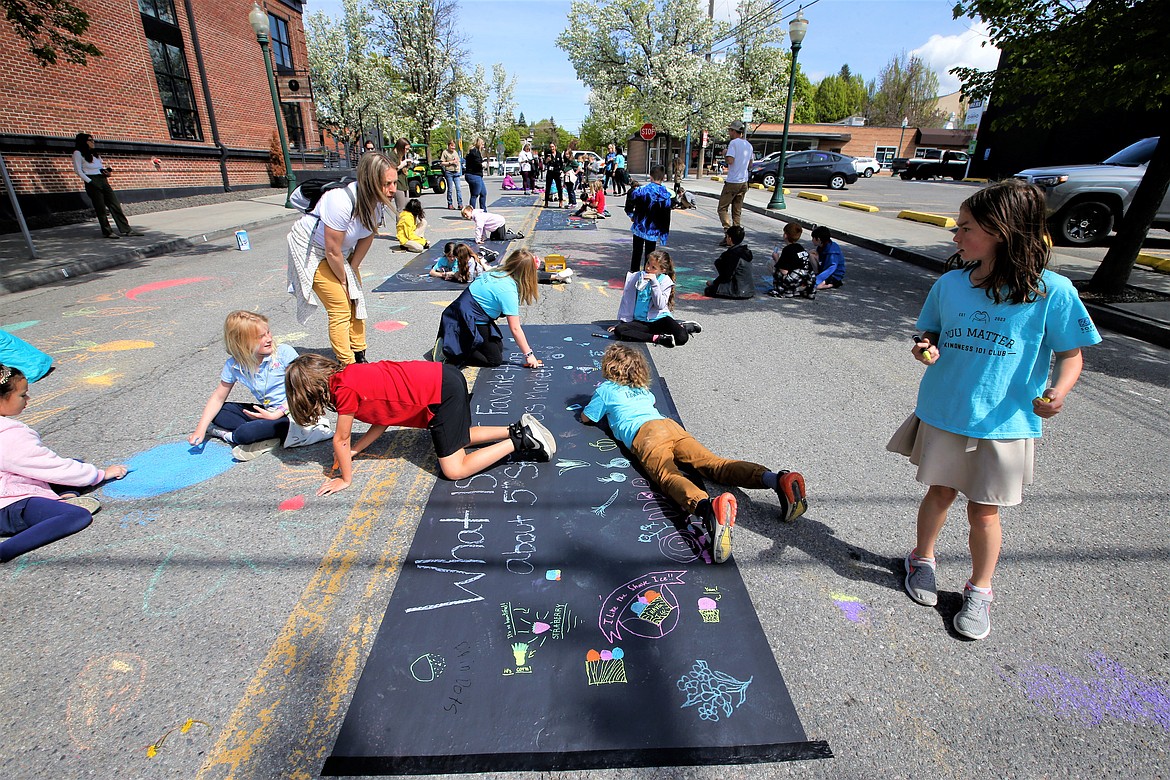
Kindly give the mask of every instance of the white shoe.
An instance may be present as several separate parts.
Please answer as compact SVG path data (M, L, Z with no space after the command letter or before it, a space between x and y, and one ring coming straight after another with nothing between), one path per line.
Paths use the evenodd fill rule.
M233 447L232 452L233 457L239 461L249 461L257 457L262 454L272 451L280 445L281 440L276 438L257 441L249 444L240 444Z
M553 274L553 276L556 280L567 283L570 282L574 274L573 270L569 268L566 268Z

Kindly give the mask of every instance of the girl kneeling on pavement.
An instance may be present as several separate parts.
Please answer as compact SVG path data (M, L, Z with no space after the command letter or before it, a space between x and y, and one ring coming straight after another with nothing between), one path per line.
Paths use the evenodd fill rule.
M511 454L547 462L557 450L552 434L528 413L509 426L471 426L470 396L464 375L453 366L426 361L393 362L387 361L346 366L312 353L292 361L286 378L291 416L302 426L318 419L328 408L336 411L338 416L333 445L338 476L327 479L317 492L318 497L338 492L352 484L352 457L366 449L391 426L429 429L443 477L453 480L464 479L486 469ZM354 443L350 443L354 419L372 426ZM470 452L466 448L487 445Z
M12 418L24 411L29 399L27 378L18 368L0 364L0 536L10 537L0 542L0 563L9 561L18 556L83 530L92 523L92 514L101 508L97 500L71 491L58 495L52 485L95 486L109 479L120 479L128 473L125 465L112 465L102 469L80 461L61 457L44 446L38 434L28 426Z
M598 386L582 413L582 422L595 425L606 419L614 438L620 440L655 486L689 514L699 518L712 545L712 555L714 563L723 563L731 556L732 533L737 511L737 499L729 492L712 498L685 473L684 468L724 485L758 489L771 488L779 498L781 519L791 523L808 509L804 480L798 472L786 471L771 472L759 464L721 458L710 452L674 420L665 417L656 409L649 366L640 351L623 345L612 345L603 354L601 366L604 382Z
M297 320L303 326L318 306L323 305L328 316L329 339L336 358L342 364L366 361L366 309L359 268L393 199L397 185L397 171L385 155L372 152L363 155L358 165L356 181L345 187L325 191L311 212L301 217L293 226L288 236L288 290L297 298Z
M500 366L503 362L503 336L496 322L499 317L505 317L516 344L524 355L524 365L534 369L543 365L535 356L526 339L519 317L519 304L530 305L538 299L538 279L535 256L525 248L511 253L501 267L481 273L443 312L437 339L435 357L457 365Z
M1038 187L1010 179L979 191L961 204L954 240L967 266L946 273L932 286L918 319L913 356L927 367L921 379L915 412L892 437L886 449L905 455L918 467L916 480L929 486L917 513L916 545L906 557L904 586L911 599L928 607L938 604L935 547L950 507L960 493L966 495L972 572L964 587L962 607L952 620L956 632L970 639L983 639L991 632L992 581L1003 541L999 507L1021 504L1023 486L1033 482L1034 441L1041 436L1042 420L1059 414L1083 367L1082 348L1102 341L1070 280L1045 269L1052 254L1047 243L1045 195ZM1053 376L1049 381L1049 366L1055 353Z

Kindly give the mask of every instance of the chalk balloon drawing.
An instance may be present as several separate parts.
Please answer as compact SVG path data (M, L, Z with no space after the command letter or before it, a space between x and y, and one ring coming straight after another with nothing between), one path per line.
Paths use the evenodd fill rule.
M126 464L130 471L123 479L110 482L103 487L103 493L110 498L131 500L149 498L183 489L208 480L228 470L235 463L230 448L206 441L203 445L192 446L186 442L171 442L134 455Z

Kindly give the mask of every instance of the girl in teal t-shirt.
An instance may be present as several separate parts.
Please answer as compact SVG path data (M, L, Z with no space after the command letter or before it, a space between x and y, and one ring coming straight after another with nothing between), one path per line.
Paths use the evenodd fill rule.
M956 632L971 639L982 639L990 634L991 583L1002 545L999 507L1020 504L1023 486L1032 482L1034 441L1041 435L1041 421L1059 414L1083 367L1081 349L1102 340L1070 281L1045 269L1050 257L1044 194L1036 187L1017 180L1007 180L977 192L961 204L955 242L966 266L943 275L933 286L917 322L918 332L912 354L927 367L921 382L915 413L895 434L886 448L908 456L918 468L917 479L929 487L917 513L917 545L906 557L904 587L912 599L929 607L938 603L934 550L949 508L961 492L966 497L973 571L964 588L963 606L952 621ZM1056 355L1051 380L1048 366Z

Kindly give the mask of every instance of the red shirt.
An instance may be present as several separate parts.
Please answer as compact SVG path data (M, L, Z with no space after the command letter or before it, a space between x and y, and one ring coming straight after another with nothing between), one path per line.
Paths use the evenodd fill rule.
M599 190L595 193L594 204L595 210L599 213L603 213L605 210L606 199L604 190Z
M420 428L426 428L435 415L429 407L441 401L442 363L418 361L401 362L381 361L372 363L348 365L329 379L329 386L337 414L351 415L366 424Z

